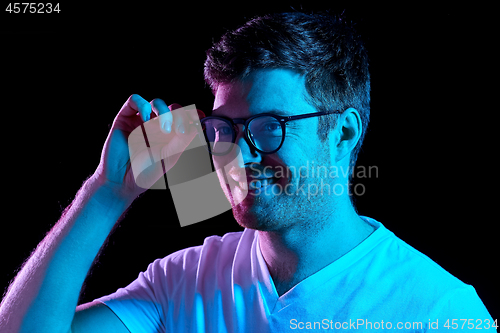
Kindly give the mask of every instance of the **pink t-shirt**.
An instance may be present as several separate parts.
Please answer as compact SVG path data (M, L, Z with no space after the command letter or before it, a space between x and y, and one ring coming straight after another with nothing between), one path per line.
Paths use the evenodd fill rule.
M251 230L206 238L203 245L182 250L155 261L128 286L98 300L107 305L121 320L131 333L142 332L289 332L316 330L420 332L460 332L463 322L459 319L468 319L466 327L472 322L475 329L491 327L494 322L473 287L460 281L427 257L397 237L380 223L370 218L361 217L377 228L368 238L342 257L299 283L279 298L260 250L258 232Z

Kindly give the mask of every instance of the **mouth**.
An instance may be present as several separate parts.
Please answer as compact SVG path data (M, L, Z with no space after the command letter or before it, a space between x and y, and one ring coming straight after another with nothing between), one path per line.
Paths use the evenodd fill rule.
M273 177L270 178L254 179L249 182L248 185L248 189L251 190L258 190L274 184L278 182L279 178Z
M253 172L240 168L232 167L227 174L227 179L229 188L239 189L239 191L248 192L257 195L268 188L272 190L272 186L284 186L287 178L285 177L277 177L273 173L266 169L262 171L255 169L251 169Z

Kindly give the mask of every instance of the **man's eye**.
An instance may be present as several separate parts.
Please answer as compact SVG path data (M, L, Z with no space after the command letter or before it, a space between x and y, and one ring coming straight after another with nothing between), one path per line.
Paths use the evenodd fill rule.
M281 126L279 125L281 124L275 123L270 123L265 125L265 129L266 131L270 131L270 132L279 130Z
M231 133L231 128L227 126L223 126L225 127L219 127L217 131L218 131L220 135L230 135Z

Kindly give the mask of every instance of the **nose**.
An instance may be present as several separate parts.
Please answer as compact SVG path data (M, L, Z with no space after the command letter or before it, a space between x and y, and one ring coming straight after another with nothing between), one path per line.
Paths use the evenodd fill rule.
M245 164L252 163L261 163L262 159L262 154L258 151L255 148L249 141L245 134L244 127L243 125L239 124L237 134L235 141L241 151L242 156L244 165L238 166L244 168Z

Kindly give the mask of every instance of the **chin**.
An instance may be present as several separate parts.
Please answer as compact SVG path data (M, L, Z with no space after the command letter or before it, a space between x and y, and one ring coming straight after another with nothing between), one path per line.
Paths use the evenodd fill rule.
M274 231L278 229L283 223L269 215L269 211L265 209L259 208L255 206L248 206L243 202L238 205L232 207L233 215L235 219L239 225L245 228L261 231Z
M259 216L258 212L255 212L255 207L247 201L252 201L256 198L247 198L242 202L235 205L231 201L233 215L235 219L239 225L246 228L258 230L259 226Z
M247 194L242 196L241 191L237 191L237 187L231 188L229 184L224 184L223 190L232 207L233 216L239 225L245 228L262 231L275 231L283 227L285 224L284 218L276 215L275 206L276 198L262 198L254 192L244 193Z

